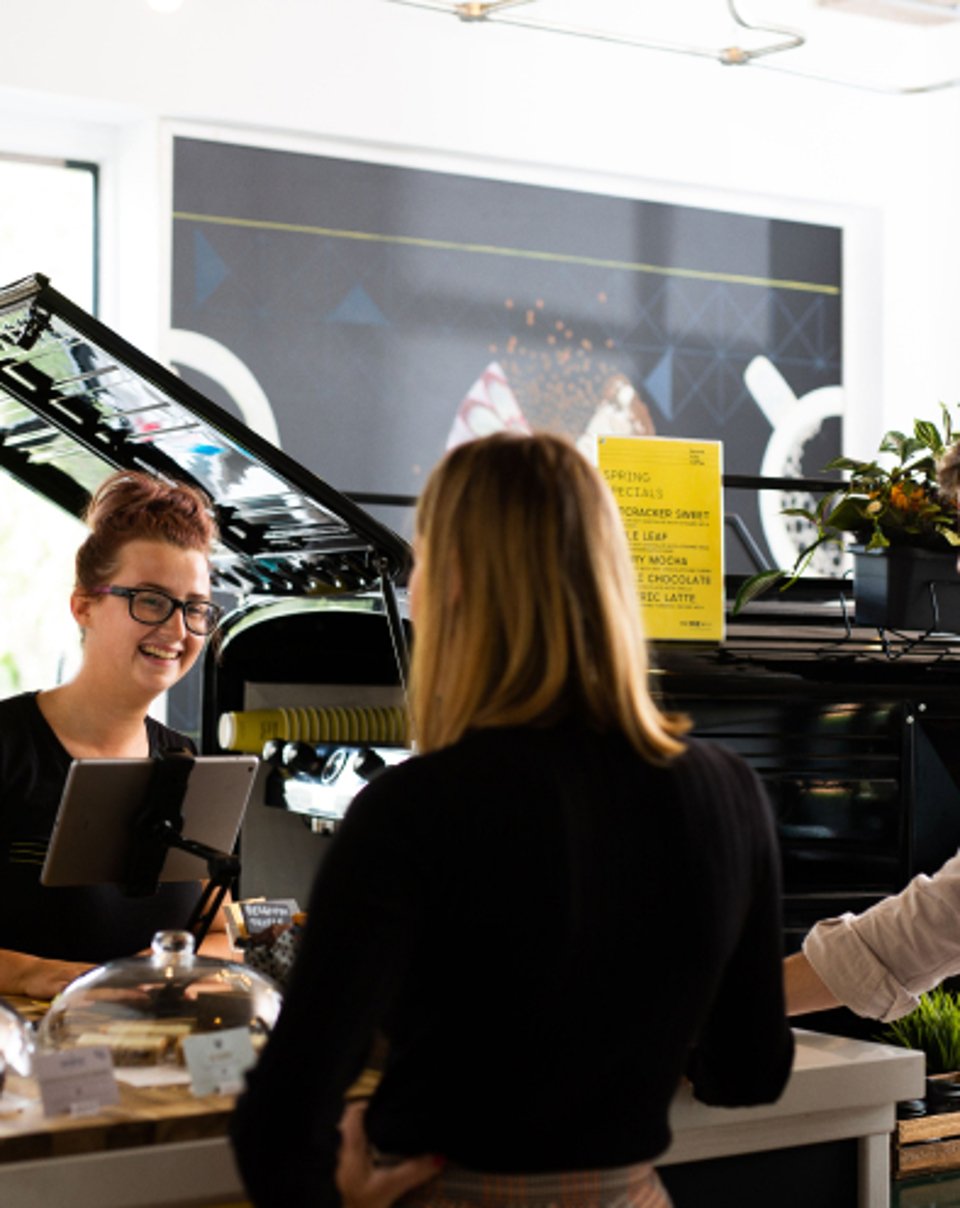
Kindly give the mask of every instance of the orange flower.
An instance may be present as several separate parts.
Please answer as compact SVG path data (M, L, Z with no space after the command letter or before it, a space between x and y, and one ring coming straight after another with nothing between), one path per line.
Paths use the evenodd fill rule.
M918 512L923 505L926 497L923 487L918 484L895 483L890 490L890 505L904 512Z

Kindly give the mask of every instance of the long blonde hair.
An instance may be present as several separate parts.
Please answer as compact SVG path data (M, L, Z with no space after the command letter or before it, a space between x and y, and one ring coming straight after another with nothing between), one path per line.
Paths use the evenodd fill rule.
M420 498L417 511L418 601L411 673L412 722L421 752L453 744L470 728L544 723L571 710L601 730L620 729L641 754L653 762L664 762L684 749L679 737L689 727L685 719L661 714L648 689L648 659L631 559L616 503L602 477L566 439L543 433L527 436L498 433L454 448L433 471Z

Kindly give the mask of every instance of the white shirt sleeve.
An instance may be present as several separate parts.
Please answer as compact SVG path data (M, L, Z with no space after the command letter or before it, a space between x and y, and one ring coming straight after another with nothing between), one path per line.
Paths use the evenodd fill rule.
M960 972L960 852L931 877L920 873L901 893L883 900L859 915L849 913L817 923L804 940L803 951L811 965L834 995L857 1014L885 1021L896 1019L916 1008L919 994L939 984L946 977Z

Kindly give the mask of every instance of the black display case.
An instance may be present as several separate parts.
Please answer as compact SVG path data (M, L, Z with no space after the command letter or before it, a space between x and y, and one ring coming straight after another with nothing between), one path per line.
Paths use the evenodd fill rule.
M737 617L728 617L726 641L715 646L656 645L654 681L664 706L689 713L697 734L717 740L737 751L750 763L765 786L777 820L784 875L784 924L787 949L795 949L813 921L848 910L857 911L902 888L917 872L933 872L960 847L960 636L888 630L854 624L849 584L809 585L801 602L778 598L755 603Z

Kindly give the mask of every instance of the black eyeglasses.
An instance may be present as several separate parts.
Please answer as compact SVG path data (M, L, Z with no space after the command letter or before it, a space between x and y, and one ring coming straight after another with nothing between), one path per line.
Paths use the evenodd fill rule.
M178 608L182 612L186 629L197 636L209 636L214 630L224 610L211 601L196 600L182 601L159 589L147 588L129 588L118 586L107 586L94 589L93 594L109 595L126 598L131 618L144 625L160 625L169 619Z

